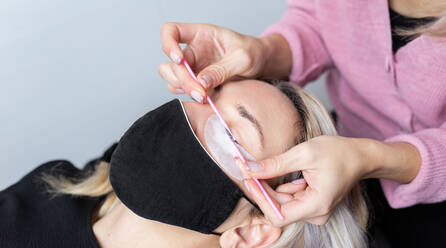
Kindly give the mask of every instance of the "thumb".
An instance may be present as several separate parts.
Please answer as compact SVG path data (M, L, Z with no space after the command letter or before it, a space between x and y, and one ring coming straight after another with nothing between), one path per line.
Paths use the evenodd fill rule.
M300 164L299 158L296 155L298 154L296 150L300 148L296 146L284 153L259 161L248 161L244 169L249 176L258 178L263 179L273 178L285 175L292 172L296 172L300 171L304 169Z
M224 82L228 80L232 77L245 72L251 64L251 59L243 49L239 49L230 53L217 62L206 67L199 73L198 78L201 84L206 88L214 88Z

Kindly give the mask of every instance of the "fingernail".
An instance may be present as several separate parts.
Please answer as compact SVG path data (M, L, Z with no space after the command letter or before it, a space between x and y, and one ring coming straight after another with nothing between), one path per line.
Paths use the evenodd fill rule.
M194 90L191 91L191 96L194 100L198 102L203 103L203 96L201 94Z
M237 156L235 159L237 164L241 170L243 167L244 167L242 162Z
M249 185L246 180L243 180L245 187L246 188L248 192L250 192L250 188Z
M178 94L183 94L186 92L182 89L175 89L175 92Z
M292 183L298 185L296 184L301 184L306 182L304 178L300 178L300 179L293 180Z
M247 167L246 167L248 171L259 171L263 169L263 165L260 163L252 161L250 161L246 163Z
M177 53L173 52L171 52L170 55L170 57L172 60L173 61L177 64L180 64L181 62L181 58Z
M210 76L206 75L202 75L204 76L200 77L199 81L202 85L204 88L208 88L210 85Z
M252 178L246 173L246 168L245 170L246 166L243 163L239 157L235 157L234 159L235 159L237 165L240 169L241 174L242 172L242 177L244 178L243 180Z

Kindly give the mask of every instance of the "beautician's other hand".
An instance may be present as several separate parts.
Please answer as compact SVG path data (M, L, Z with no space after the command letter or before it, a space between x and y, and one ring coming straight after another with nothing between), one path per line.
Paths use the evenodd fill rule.
M247 175L261 179L275 178L292 172L301 171L305 180L297 180L293 183L288 183L281 185L274 190L269 187L264 181L263 184L273 199L275 199L282 213L286 217L283 221L278 218L266 201L262 194L251 179L247 180L251 195L267 217L274 225L281 226L294 222L303 220L313 224L321 225L326 223L337 205L342 201L356 183L363 178L386 178L408 184L417 175L421 162L417 149L409 143L387 143L369 139L360 139L337 136L319 136L299 144L282 154L259 162L248 162L249 171L245 171Z
M291 69L291 53L285 40L281 35L276 35L260 38L241 34L225 28L207 24L171 23L165 23L161 29L162 49L173 62L163 63L159 65L159 73L168 83L168 89L173 93L179 94L185 92L199 102L203 102L206 89L213 88L230 79L268 77L277 78L286 77ZM191 77L181 63L183 58L187 60L199 79L200 85ZM181 43L188 44L183 52L179 45Z

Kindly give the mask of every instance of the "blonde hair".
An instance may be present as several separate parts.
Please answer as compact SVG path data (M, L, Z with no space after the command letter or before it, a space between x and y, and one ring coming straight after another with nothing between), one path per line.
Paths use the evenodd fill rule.
M367 247L366 231L368 216L368 210L359 185L358 183L351 191L348 195L336 208L326 224L322 225L314 225L303 221L294 223L284 227L281 237L271 248L311 247L333 247L340 248ZM322 135L337 135L337 133L330 116L321 102L304 89L285 83L279 83L277 87L283 91L289 91L291 86L300 99L297 99L297 103L303 106L297 106L300 110L300 116L304 121L303 125L305 132L304 141ZM284 181L291 181L300 175L295 173L291 175L291 178L283 178Z
M325 225L315 225L302 221L285 226L280 237L271 247L276 248L307 247L340 247L344 248L355 247L366 247L365 229L367 224L368 212L358 184L339 205ZM43 180L47 182L51 188L52 192L58 194L68 194L76 196L88 196L93 197L102 196L106 196L97 213L96 220L107 214L114 206L120 202L113 191L109 179L109 163L102 161L96 165L95 170L90 174L82 179L75 181L71 179L60 176L50 175L43 175ZM304 131L304 135L299 142L307 140L320 135L336 135L336 131L329 115L321 103L314 97L303 89L293 86L285 81L276 85L293 103L297 109L302 119L301 127ZM293 173L281 178L281 183L295 179L299 177L300 173Z
M429 1L433 8L441 10L437 15L437 18L431 22L417 27L413 29L400 28L394 31L401 36L405 36L409 39L414 39L422 35L426 35L436 37L446 37L446 0L440 1Z

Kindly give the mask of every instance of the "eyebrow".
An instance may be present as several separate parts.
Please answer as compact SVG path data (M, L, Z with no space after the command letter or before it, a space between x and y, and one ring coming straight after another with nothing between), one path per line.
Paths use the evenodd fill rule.
M249 113L245 107L241 105L237 105L237 110L241 117L242 117L250 121L253 125L257 131L260 137L261 145L262 149L264 146L264 137L263 133L262 128L258 120L250 113Z

